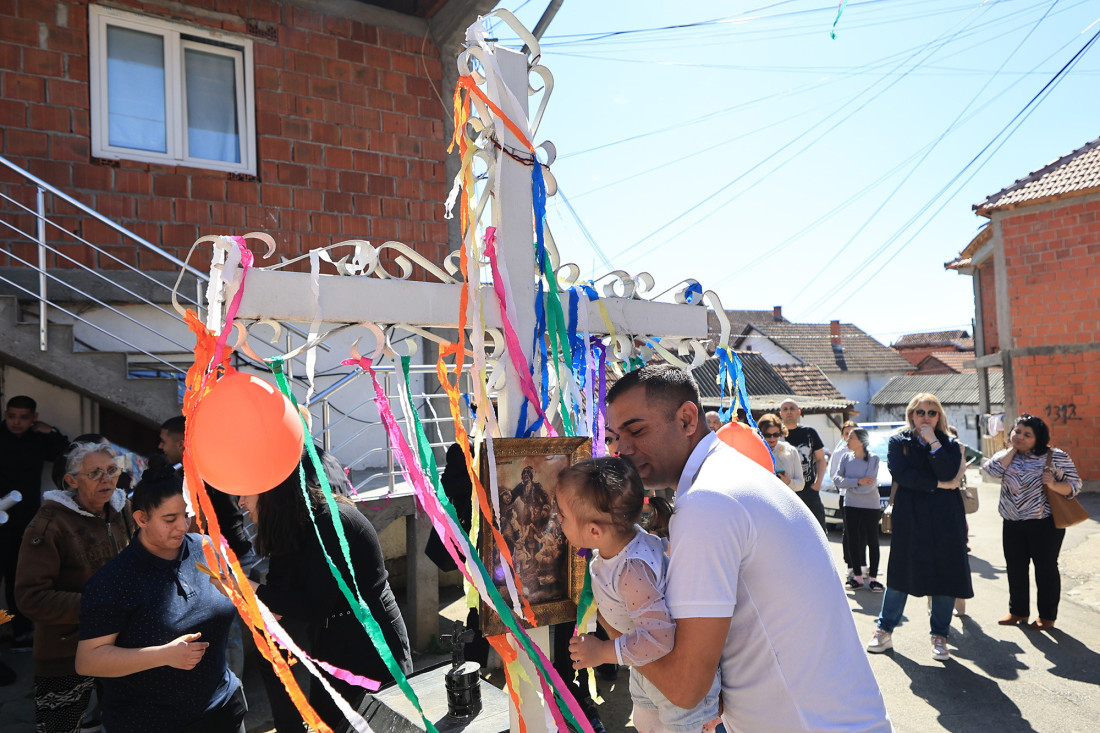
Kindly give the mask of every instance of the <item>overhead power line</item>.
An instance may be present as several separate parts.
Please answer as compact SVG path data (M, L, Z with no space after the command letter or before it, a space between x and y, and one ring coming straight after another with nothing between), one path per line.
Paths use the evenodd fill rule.
M853 297L889 263L889 258L863 280L859 287L848 290L843 288L865 270L899 238L901 233L919 218L987 152L996 144L989 156L982 162L960 186L959 190L984 167L1023 123L1049 95L1100 37L1098 30L1074 55L974 157L969 161L935 194L926 202L910 220L868 258L863 266L855 269L834 292L847 292L848 296L831 307L838 308ZM928 225L949 201L950 197L896 250L903 250ZM829 302L832 294L828 297L813 306L819 306Z

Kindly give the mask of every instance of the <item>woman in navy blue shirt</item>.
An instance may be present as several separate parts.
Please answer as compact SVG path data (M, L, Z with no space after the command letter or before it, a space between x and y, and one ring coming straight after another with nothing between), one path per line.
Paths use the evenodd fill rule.
M225 652L229 628L237 613L232 603L217 590L195 566L203 560L201 536L187 533L190 522L182 494L182 481L170 466L148 469L132 495L133 517L140 528L131 544L90 579L82 595L76 669L79 674L103 678L103 726L112 733L243 733L245 708L239 681L227 667Z

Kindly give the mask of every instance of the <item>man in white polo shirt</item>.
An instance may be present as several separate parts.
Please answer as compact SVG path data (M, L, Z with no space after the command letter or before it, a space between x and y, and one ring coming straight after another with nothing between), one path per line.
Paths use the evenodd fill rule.
M705 695L717 667L721 666L725 726L729 732L834 731L884 733L892 730L881 694L869 665L823 534L809 510L771 473L718 440L705 424L697 386L689 373L668 365L650 365L622 377L607 394L607 434L617 439L619 454L633 461L648 489L675 487L675 509L670 526L671 557L666 598L677 625L674 649L666 656L639 669L675 704L690 709Z

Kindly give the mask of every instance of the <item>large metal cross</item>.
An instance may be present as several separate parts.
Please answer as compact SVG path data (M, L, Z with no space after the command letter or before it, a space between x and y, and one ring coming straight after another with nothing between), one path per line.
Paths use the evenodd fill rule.
M251 271L237 317L244 319L313 322L319 304L325 323L368 322L405 325L420 329L455 329L459 324L459 292L468 285L460 282L421 282L385 277L321 275L319 293L315 298L310 274L257 268ZM498 248L510 274L512 299L509 309L527 364L531 364L538 274L533 245L533 213L531 169L500 149L523 150L521 142L495 114L491 114L481 139L497 143L488 149L497 157L488 178L497 177L502 198L489 222L497 229ZM635 297L606 297L597 302L581 301L587 305L592 334L607 334L612 330L636 338L706 339L708 312L697 304L655 302ZM517 29L527 42L534 62L525 54L493 45L480 49L491 54L493 63L480 65L487 94L497 107L523 117L515 122L533 138L536 131L528 121L529 76L536 67L545 81L549 73L537 64L539 53L537 41L523 30ZM506 359L504 385L498 396L499 426L516 426L523 398L519 378L510 359ZM525 689L520 691L527 731L548 731L540 701L541 690ZM480 284L485 328L502 327L495 294L490 286ZM532 638L549 654L549 631L546 627L532 630ZM535 670L521 653L530 680L539 679ZM469 73L469 59L460 59L460 73ZM514 709L512 731L519 730Z

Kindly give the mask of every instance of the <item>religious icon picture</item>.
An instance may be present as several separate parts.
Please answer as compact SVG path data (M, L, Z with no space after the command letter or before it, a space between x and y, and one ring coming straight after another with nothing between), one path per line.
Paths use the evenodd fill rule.
M591 457L591 443L589 438L522 438L493 440L493 455L482 454L480 473L482 484L488 489L490 485L489 461L493 461L498 489L500 511L495 523L511 561L518 587L531 606L539 626L574 620L584 577L584 562L569 545L561 529L554 498L558 472L574 463ZM486 516L482 516L479 534L479 553L486 568L490 569L494 583L507 601L510 597L508 585L508 565ZM481 605L482 628L485 636L504 633L506 628L495 611L483 601Z

